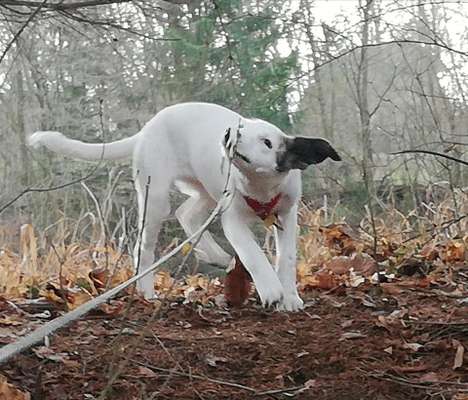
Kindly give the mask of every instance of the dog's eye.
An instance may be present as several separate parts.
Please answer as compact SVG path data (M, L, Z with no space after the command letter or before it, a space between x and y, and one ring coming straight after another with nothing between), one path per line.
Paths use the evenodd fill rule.
M268 139L264 139L264 144L270 149L272 148L272 144L270 140Z

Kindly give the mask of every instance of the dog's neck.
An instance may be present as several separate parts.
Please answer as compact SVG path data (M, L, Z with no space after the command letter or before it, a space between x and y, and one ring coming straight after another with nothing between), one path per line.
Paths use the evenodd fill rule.
M268 202L280 193L282 184L285 178L285 174L280 174L277 176L261 176L250 174L246 174L235 168L233 171L233 178L235 182L236 189L243 195L254 199L261 202Z

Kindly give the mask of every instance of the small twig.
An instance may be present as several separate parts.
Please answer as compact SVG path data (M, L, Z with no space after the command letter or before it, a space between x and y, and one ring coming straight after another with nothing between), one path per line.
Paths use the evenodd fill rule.
M405 323L411 324L432 325L442 326L453 327L468 327L468 322L454 322L434 321L423 321L409 320L405 320Z
M132 359L131 361L141 366L143 366L151 370L184 377L191 379L201 380L210 382L225 386L233 387L247 391L251 393L255 396L264 396L282 393L290 391L294 391L302 389L305 386L298 386L280 389L276 389L265 391L259 391L254 388L244 385L238 383L211 378L201 375L189 373L182 372L171 369L157 367L147 363Z
M417 388L429 390L440 389L441 385L456 387L458 388L449 390L456 390L460 392L468 392L468 383L464 382L442 381L426 381L423 383L409 379L393 375L386 372L380 371L366 371L360 368L358 368L359 371L370 377L395 382L402 385L405 385Z
M11 306L14 310L20 314L28 317L32 315L28 312L24 310L12 302L13 301L6 300L6 303Z
M65 294L65 290L63 286L63 266L65 262L65 258L64 260L59 254L55 246L51 240L50 244L59 262L59 284L60 296L62 299L64 303L64 307L65 311L69 311L69 309L67 299Z
M304 389L305 386L304 385L300 385L298 386L289 387L281 389L266 390L268 391L259 392L255 393L255 396L263 396L279 394L289 392L293 392L299 390Z
M95 205L98 216L99 223L101 227L101 231L98 243L97 242L97 247L106 246L107 248L106 237L107 237L106 232L106 228L102 210L102 208L97 198L91 190L86 184L83 180L82 182L80 182L81 186L83 187L90 197Z
M468 214L464 214L457 218L451 219L443 222L438 226L432 227L427 229L422 233L413 236L403 241L402 244L404 244L411 241L419 238L425 234L431 232L432 232L432 235L430 239L425 242L425 244L426 244L436 236L438 231L441 231L446 229L455 224L468 217Z

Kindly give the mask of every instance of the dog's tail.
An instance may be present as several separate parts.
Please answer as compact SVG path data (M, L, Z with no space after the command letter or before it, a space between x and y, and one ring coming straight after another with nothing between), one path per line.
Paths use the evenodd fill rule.
M110 160L114 160L126 158L131 156L139 135L137 134L131 137L120 140L114 142L94 144L71 139L58 132L50 131L39 131L31 135L28 140L29 145L36 148L42 145L55 152L72 158L89 161Z

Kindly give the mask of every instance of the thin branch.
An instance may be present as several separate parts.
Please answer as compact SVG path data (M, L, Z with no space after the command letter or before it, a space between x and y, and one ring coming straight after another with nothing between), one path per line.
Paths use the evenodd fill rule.
M443 43L440 43L436 41L428 41L405 39L395 39L376 43L370 43L363 45L354 45L350 48L337 55L328 54L329 59L317 65L314 65L313 68L290 79L283 87L282 93L270 100L269 104L249 109L249 110L254 111L262 110L264 109L281 98L285 91L295 83L308 76L313 72L340 59L352 54L356 51L362 49L376 47L382 47L395 44L397 45L406 44L415 44L439 47L453 53L468 57L468 52L453 48Z
M34 192L46 192L53 191L65 188L84 181L92 177L100 165L101 164L97 164L88 174L84 176L63 184L55 186L51 186L46 188L26 188L16 196L0 208L0 215L9 207L26 194Z
M402 150L404 151L393 152L387 154L394 155L412 153L420 153L433 155L439 157L445 158L455 162L457 162L468 166L468 162L451 156L445 154L427 150Z
M151 365L150 364L133 359L131 361L138 365L143 366L151 370L175 375L188 378L206 381L226 386L234 387L240 389L247 391L253 394L257 393L257 389L233 382L225 381L204 376L182 372L172 369L163 368Z
M446 381L431 381L429 380L422 382L391 374L384 371L368 371L358 368L358 370L368 376L373 378L386 380L394 382L399 384L404 385L410 386L416 388L430 390L439 389L444 386L449 387L447 390L451 387L457 389L449 389L451 390L455 390L466 393L468 390L468 383L464 382Z
M304 388L304 385L296 386L288 388L276 389L264 391L259 391L251 387L240 384L234 382L226 381L218 379L211 378L201 375L193 374L182 372L172 369L163 368L152 365L134 359L130 361L154 371L166 373L188 378L193 379L206 381L225 386L233 387L247 391L251 393L255 396L264 396L283 393L290 391L296 391Z
M42 8L47 5L45 3L49 0L44 0L40 3L37 3L37 8L32 12L28 18L17 32L12 39L7 45L4 51L0 57L0 65L13 44L17 41L20 36L25 29Z
M19 194L2 206L0 208L0 215L9 207L22 197L28 193L35 192L46 192L53 191L65 188L72 185L83 182L92 177L101 165L104 158L106 144L104 141L104 130L102 122L102 106L104 100L100 99L99 106L99 114L101 123L102 135L103 146L102 147L100 158L97 163L92 169L89 173L84 176L63 184L55 186L51 186L47 188L27 188L20 192Z
M438 226L428 228L423 231L425 232L419 233L403 241L402 244L404 244L421 237L425 234L431 232L431 237L428 241L424 242L427 243L433 239L437 234L439 232L447 229L451 226L456 224L466 218L468 218L468 214L464 214L456 218L444 221Z
M116 29L122 31L127 32L136 36L141 37L145 39L163 41L179 41L179 38L170 38L156 37L142 33L130 28L125 27L109 20L94 20L86 18L84 15L79 16L77 13L73 13L66 10L60 10L60 14L67 18L71 19L80 23L85 23L91 25L95 25L101 27L107 27Z
M104 5L116 4L132 2L134 0L90 0L81 2L65 3L62 2L58 3L53 3L43 6L47 9L60 11L65 10L74 10L87 7L94 7ZM18 6L31 7L37 7L42 6L40 2L36 1L16 0L2 0L2 5Z
M397 73L397 66L394 66L392 77L388 85L382 94L383 95L378 95L379 99L377 103L373 109L369 114L369 118L370 120L379 109L387 94L391 88L392 88L395 81L396 75L397 77L396 71Z

